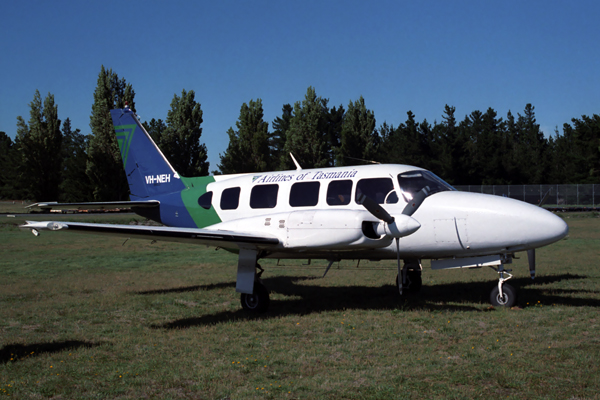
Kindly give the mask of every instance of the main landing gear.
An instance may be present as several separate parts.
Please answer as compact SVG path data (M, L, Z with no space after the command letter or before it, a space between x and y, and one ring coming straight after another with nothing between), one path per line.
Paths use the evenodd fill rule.
M420 270L406 270L406 278L402 288L407 291L415 293L420 291L422 286L422 278ZM396 277L396 288L399 284L398 280L399 280L398 274Z
M260 278L264 270L257 262L254 267L258 271L255 276L252 293L241 293L241 304L244 310L256 313L262 313L267 311L270 303L269 292Z
M244 310L258 313L262 313L267 311L270 301L269 297L269 293L265 286L259 281L256 281L254 285L254 294L241 293L241 304Z
M410 292L417 292L421 290L422 284L422 267L419 260L404 260L404 264L401 273L403 276L403 282L401 294L404 290ZM396 279L396 287L399 288L399 277L397 274Z

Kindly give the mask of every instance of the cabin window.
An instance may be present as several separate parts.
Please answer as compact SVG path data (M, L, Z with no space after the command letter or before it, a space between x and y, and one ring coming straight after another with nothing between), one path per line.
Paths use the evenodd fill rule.
M424 188L427 188L428 194L431 194L444 191L452 191L456 190L450 185L429 171L421 170L399 173L398 180L402 194L406 202L408 202L412 200L416 194Z
M221 195L220 206L221 210L233 210L237 209L239 205L240 191L240 187L234 187L232 188L228 188L224 190Z
M290 193L289 203L291 207L313 206L317 205L318 201L319 194L320 184L319 182L297 182L292 185Z
M327 191L327 204L331 206L335 206L346 205L350 203L351 196L352 190L352 180L336 180L329 183Z
M253 187L251 192L250 201L250 207L254 209L267 208L274 208L277 204L278 184L271 184L269 185L258 185Z
M384 204L387 198L389 204L395 199L396 203L398 200L398 196L393 194L394 190L392 178L371 178L358 181L356 191L355 201L358 203L357 199L363 194L380 204Z
M198 200L198 204L203 208L208 210L211 206L212 202L213 191L209 191L200 196Z

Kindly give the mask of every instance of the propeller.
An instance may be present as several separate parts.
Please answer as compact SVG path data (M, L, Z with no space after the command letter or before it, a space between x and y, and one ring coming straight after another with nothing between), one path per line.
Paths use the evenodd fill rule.
M357 203L363 205L372 215L381 220L382 220L388 224L391 224L395 222L395 218L390 215L382 206L372 199L366 196L365 194L361 193L357 199Z
M408 203L403 210L402 214L410 216L418 209L428 195L430 190L429 186L425 186L425 187L415 194L412 200L408 201Z
M372 215L385 223L378 226L376 230L378 234L390 236L394 238L396 242L396 246L398 273L398 278L399 293L402 294L402 288L406 278L402 272L400 253L399 241L401 237L407 236L417 231L422 226L419 222L411 217L420 206L429 193L429 188L425 187L415 195L411 201L406 206L400 215L395 217L389 214L382 206L372 199L362 193L357 198L357 203L363 205Z

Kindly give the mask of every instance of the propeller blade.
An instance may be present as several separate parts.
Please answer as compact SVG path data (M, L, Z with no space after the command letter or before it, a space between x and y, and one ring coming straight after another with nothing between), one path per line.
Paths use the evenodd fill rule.
M529 265L530 275L533 280L535 277L535 266L536 262L535 253L535 249L530 249L532 250L527 250L527 253Z
M362 192L357 199L357 204L362 204L372 215L381 220L389 224L393 223L395 219L380 205L375 201L365 195Z
M425 199L429 194L429 187L427 186L414 195L413 199L407 204L402 212L405 215L410 216L418 209Z

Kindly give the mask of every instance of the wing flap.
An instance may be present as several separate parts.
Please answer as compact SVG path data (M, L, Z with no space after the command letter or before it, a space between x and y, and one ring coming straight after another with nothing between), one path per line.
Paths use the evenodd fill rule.
M257 235L252 233L218 230L153 226L127 225L84 223L49 221L27 221L27 223L18 227L22 229L30 229L35 233L41 230L65 230L76 231L84 233L117 236L123 237L189 243L219 247L256 248L273 248L279 246L280 240L273 236Z

